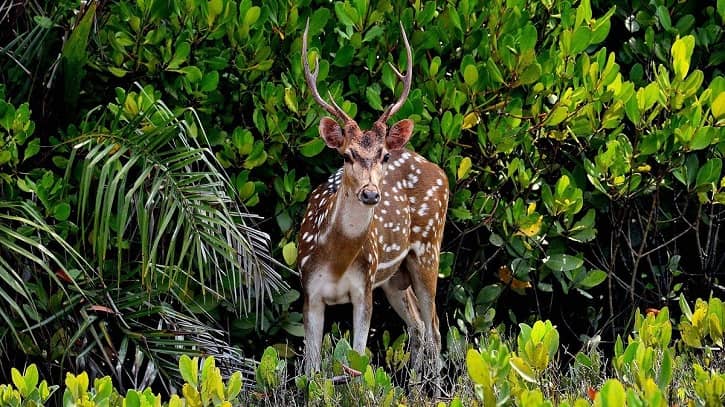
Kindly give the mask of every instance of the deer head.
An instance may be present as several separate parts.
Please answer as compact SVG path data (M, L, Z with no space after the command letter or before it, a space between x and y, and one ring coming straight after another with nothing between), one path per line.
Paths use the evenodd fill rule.
M314 73L310 69L307 49L309 22L309 18L303 35L302 58L306 81L315 101L334 117L323 117L320 121L319 132L328 147L335 149L342 155L345 163L342 178L342 182L349 191L353 191L361 203L368 205L376 205L380 200L380 183L384 176L390 151L403 148L412 134L414 124L409 118L402 120L388 127L387 122L403 105L410 91L412 80L412 52L405 32L401 23L401 29L406 50L407 60L406 75L402 74L391 64L394 71L403 83L403 92L398 100L386 108L380 118L375 121L370 130L362 130L354 120L341 108L336 103L328 92L330 103L326 102L320 95L317 89L317 79L320 64L316 63Z

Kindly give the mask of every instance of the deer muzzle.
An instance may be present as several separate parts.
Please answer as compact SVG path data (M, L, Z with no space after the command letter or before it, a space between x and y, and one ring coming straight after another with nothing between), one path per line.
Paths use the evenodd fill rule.
M371 185L367 185L362 188L358 194L358 199L363 203L367 205L376 205L380 200L380 194L377 188Z

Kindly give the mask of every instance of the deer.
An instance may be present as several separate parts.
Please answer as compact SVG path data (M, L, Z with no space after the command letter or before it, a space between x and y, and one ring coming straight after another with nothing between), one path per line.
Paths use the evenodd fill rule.
M441 342L435 301L440 251L448 204L449 186L445 172L438 166L405 147L415 129L413 121L406 118L388 126L387 122L404 104L411 90L413 69L412 51L402 24L401 29L407 60L406 75L390 64L403 86L399 99L387 107L369 130L364 130L337 104L329 93L329 104L321 97L317 88L318 62L311 73L308 55L309 19L302 38L302 61L306 83L315 102L331 115L320 118L319 133L327 147L337 151L343 157L344 165L311 193L298 235L298 264L303 289L304 369L307 375L320 370L325 306L352 302L353 334L353 349L361 354L365 352L373 308L372 293L374 288L380 287L392 307L407 325L413 370L421 372L424 353L429 353L437 376L439 371Z

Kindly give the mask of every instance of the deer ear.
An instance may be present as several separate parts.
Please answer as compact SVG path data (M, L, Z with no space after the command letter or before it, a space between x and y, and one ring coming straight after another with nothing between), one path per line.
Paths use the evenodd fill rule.
M385 140L387 149L392 150L403 148L408 141L412 134L414 126L413 120L405 119L394 124L389 130Z
M323 117L320 121L319 132L328 147L335 149L338 149L342 147L344 140L342 129L336 121L329 117Z

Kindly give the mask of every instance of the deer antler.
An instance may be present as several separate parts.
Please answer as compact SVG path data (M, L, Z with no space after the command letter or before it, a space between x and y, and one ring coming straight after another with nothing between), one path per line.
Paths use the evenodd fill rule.
M412 81L412 68L413 62L412 57L412 53L410 45L402 23L401 21L400 25L406 50L407 62L406 74L403 76L393 64L389 64L400 80L402 80L404 86L403 91L400 97L396 102L385 109L382 115L377 122L384 123L399 110L405 102L410 92Z
M314 99L318 104L331 114L344 122L347 122L352 120L346 113L344 110L337 105L329 92L328 92L332 105L328 104L320 95L317 89L317 78L319 71L319 59L315 64L315 68L314 73L310 71L307 48L307 38L309 26L309 18L308 18L303 36L302 53L302 61L305 73L305 78Z

